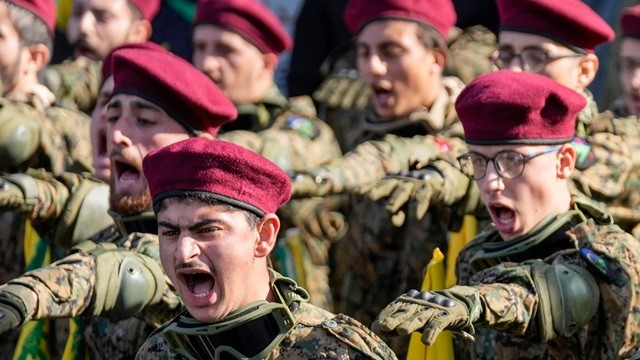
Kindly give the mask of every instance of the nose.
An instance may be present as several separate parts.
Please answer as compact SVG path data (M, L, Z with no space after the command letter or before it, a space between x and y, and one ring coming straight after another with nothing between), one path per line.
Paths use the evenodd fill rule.
M107 130L108 143L118 146L122 146L127 147L132 146L133 142L127 135L127 131L124 124L126 122L119 119L113 123L109 123Z
M498 173L496 169L494 160L487 163L485 176L479 181L482 183L478 185L482 190L488 193L492 193L504 190L504 182L502 177Z
M378 55L373 54L362 60L360 64L359 69L362 73L364 75L368 74L372 76L382 76L386 73L387 65Z
M505 64L505 68L512 71L517 72L523 72L525 69L524 62L521 55L519 54L513 56L507 64Z
M95 19L93 15L88 11L84 11L79 17L79 32L84 35L86 35L90 33L94 27L95 21Z
M180 236L176 250L175 255L176 263L184 263L197 258L201 253L199 246L197 241L190 236L185 234Z

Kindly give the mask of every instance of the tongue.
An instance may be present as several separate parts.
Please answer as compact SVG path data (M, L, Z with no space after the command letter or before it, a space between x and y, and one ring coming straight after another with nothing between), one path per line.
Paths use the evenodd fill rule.
M213 288L214 284L214 279L209 276L197 276L195 277L192 289L193 293L197 295L200 294L205 294L207 293Z
M506 208L502 208L497 211L498 218L501 222L506 223L512 221L515 215L515 213L511 210Z
M123 172L122 172L120 176L120 179L123 180L137 180L139 177L139 172L131 171L127 170Z

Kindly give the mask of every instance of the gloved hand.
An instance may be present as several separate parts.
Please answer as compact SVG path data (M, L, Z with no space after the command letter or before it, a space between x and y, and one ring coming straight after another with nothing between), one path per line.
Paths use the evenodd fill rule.
M407 214L406 212L418 220L422 220L428 209L434 196L437 184L442 181L440 176L432 170L413 170L391 175L379 181L374 185L361 189L361 195L367 196L371 200L376 201L387 198L385 207L391 216L392 223L399 228L404 224Z
M362 81L356 66L357 52L354 41L347 41L335 47L329 56L325 59L320 68L321 74L325 77L325 81L320 85L313 95L315 102L320 103L330 108L337 109L362 109L366 107L369 101L370 95L370 91L367 85Z
M19 327L26 321L27 315L27 310L21 298L15 294L9 291L5 288L0 290L0 334Z
M339 239L346 233L347 225L343 214L338 211L331 209L331 207L323 204L317 204L317 205L305 212L299 214L300 225L299 225L303 236L310 236L317 239L325 239L331 242L333 242Z
M398 298L384 308L380 313L372 326L373 331L389 336L409 334L413 332L422 330L422 336L421 341L427 345L433 345L438 335L445 330L450 330L460 332L466 336L471 337L470 333L474 332L472 324L479 316L479 302L477 293L471 287L458 286L446 291L428 291L420 292L416 290L411 290ZM452 295L451 291L461 291L463 299Z
M25 200L24 195L20 187L10 182L0 178L0 209L5 210L20 210L25 204Z

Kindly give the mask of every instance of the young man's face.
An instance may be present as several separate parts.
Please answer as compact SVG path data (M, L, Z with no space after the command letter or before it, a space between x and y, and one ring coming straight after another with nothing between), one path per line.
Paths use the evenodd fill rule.
M532 34L509 31L501 31L499 35L499 51L511 52L514 54L520 54L524 49L531 48L538 48L549 54L558 55L571 55L576 53L561 44L542 36ZM559 83L579 92L583 91L584 87L579 82L580 70L579 65L580 57L563 57L552 61L547 62L540 71L535 72L539 74L551 78ZM510 64L506 64L505 68L515 71L528 71L523 69L517 57Z
M230 313L258 299L265 299L266 294L260 292L265 287L254 286L251 281L255 269L260 266L264 267L264 262L256 262L256 245L260 238L257 228L250 227L244 212L227 209L219 205L209 205L196 200L179 200L174 198L165 200L165 208L158 212L157 217L161 260L166 273L172 282L190 314L198 320L205 322L215 322L224 318Z
M152 205L147 183L142 170L142 159L151 151L186 139L190 136L182 125L181 125L158 106L138 96L125 94L116 94L109 102L107 110L107 149L111 162L111 209L124 215L138 214L151 209Z
M620 49L620 80L622 87L624 99L627 106L628 110L631 115L640 115L640 39L625 37L621 40Z
M371 89L373 106L377 115L384 119L393 119L405 117L412 112L421 108L431 106L439 89L439 81L441 77L441 66L436 63L433 49L428 49L418 37L418 24L412 22L399 20L379 20L366 25L357 38L357 65L362 78Z
M546 216L555 212L565 212L570 204L565 203L567 188L565 183L564 189L556 185L566 174L559 174L560 163L558 150L535 157L525 162L523 171L520 176L510 179L502 177L497 173L494 161L488 162L485 177L476 181L485 205L489 211L493 222L504 240L510 240L526 234ZM541 151L552 147L550 146L498 145L487 146L483 145L469 145L469 151L476 152L488 158L494 158L500 151L511 150L524 154ZM562 190L565 194L558 194Z
M256 102L264 96L264 89L256 89L256 80L261 79L266 76L273 76L265 70L264 56L259 49L238 34L213 25L203 24L195 27L193 34L193 42L194 46L192 63L195 67L213 80L232 102L236 104Z
M26 62L29 58L26 48L21 45L20 37L9 16L6 3L0 1L0 79L2 82L2 94L5 95L17 90L21 87L21 74Z
M104 80L103 84L99 92L96 104L91 115L91 124L90 129L92 149L92 158L94 170L94 176L99 179L108 182L111 174L111 169L109 155L107 151L107 105L111 97L114 84L113 77L111 76Z
M130 31L135 20L135 16L127 0L73 0L73 7L67 28L67 36L74 49L74 58L82 55L92 59L103 59L114 48L129 42Z

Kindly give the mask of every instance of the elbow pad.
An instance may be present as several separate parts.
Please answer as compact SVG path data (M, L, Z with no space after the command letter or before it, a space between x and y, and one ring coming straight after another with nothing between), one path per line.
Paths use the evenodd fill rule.
M95 257L95 286L90 310L94 316L103 316L113 320L119 320L133 316L147 306L160 302L166 283L164 273L159 263L153 258L136 252L119 248L109 243L97 244L86 242L75 247L86 251L88 247L93 247L88 252Z
M7 172L15 172L31 158L37 151L40 145L40 136L39 125L33 118L33 116L20 111L17 107L15 112L13 107L0 109L0 170Z
M550 265L539 263L532 267L532 276L539 294L539 303L537 315L537 320L540 332L541 340L545 342L556 337L568 337L572 335L581 327L588 323L596 313L599 305L600 293L598 285L594 277L585 269L575 265L565 264Z

